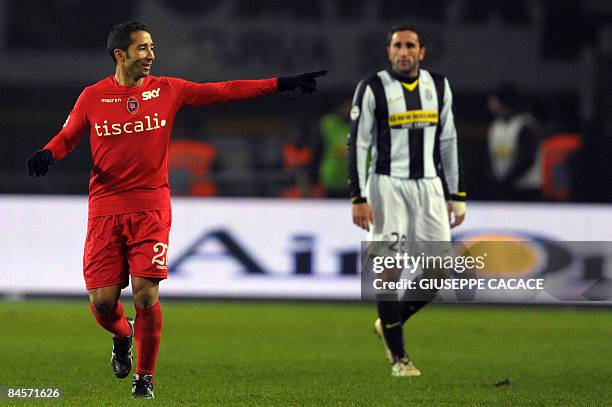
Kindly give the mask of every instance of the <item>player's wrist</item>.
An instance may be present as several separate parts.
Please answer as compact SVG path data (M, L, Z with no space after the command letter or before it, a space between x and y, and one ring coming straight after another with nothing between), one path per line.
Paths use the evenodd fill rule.
M367 199L364 197L356 196L358 197L353 197L351 198L351 202L354 204L360 204L367 203Z
M43 149L39 151L41 151L48 157L49 161L50 164L54 164L55 160L55 158L52 150L48 149Z
M459 192L455 194L450 194L450 199L451 201L464 202L467 200L467 194L464 192Z
M293 76L294 77L281 77L277 78L277 87L279 92L287 91L289 90L293 90L298 87L298 82L297 78Z

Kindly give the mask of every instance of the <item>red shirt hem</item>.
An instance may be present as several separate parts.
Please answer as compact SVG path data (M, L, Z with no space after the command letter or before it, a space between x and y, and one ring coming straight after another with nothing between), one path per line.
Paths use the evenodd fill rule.
M154 190L144 190L128 191L103 197L97 198L92 201L90 196L89 207L89 217L104 216L135 212L146 210L163 209L171 210L170 195L170 191L167 187Z

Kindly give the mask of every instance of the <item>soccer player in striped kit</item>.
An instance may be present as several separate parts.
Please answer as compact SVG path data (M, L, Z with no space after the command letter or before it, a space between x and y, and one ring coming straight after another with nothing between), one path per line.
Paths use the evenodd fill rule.
M196 83L172 77L157 77L150 75L155 56L154 45L149 29L140 22L126 22L112 27L106 47L115 65L115 73L84 89L60 132L45 146L31 155L27 162L29 176L45 176L49 166L71 152L88 129L93 163L89 186L89 211L83 270L91 311L99 325L113 334L112 370L117 378L128 377L132 367L132 337L136 338L137 362L132 384L132 397L153 398L153 375L161 337L162 317L159 295L159 282L167 277L167 252L171 218L170 189L168 179L168 154L172 127L176 113L184 106L202 106L250 99L298 88L305 94L316 90L316 78L327 73L322 71L288 77L257 80L244 80L215 83ZM125 317L123 305L119 300L121 289L127 287L130 276L136 313L135 322Z
M367 241L390 242L390 247L399 248L414 242L450 242L450 229L461 224L465 218L466 204L452 106L452 94L448 80L444 76L419 68L426 51L419 30L414 26L403 24L392 27L387 35L387 51L390 67L360 81L355 92L351 114L351 127L348 144L349 180L351 191L353 223L369 231ZM375 323L375 331L383 341L391 364L393 376L417 376L421 373L412 363L404 349L403 324L416 312L435 297L437 293L420 290L407 290L399 301L396 293L381 293L376 296L379 318ZM367 159L371 147L371 161L368 178Z

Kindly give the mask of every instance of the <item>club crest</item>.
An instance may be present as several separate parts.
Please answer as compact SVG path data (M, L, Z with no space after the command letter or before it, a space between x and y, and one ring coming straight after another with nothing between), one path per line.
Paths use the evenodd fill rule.
M139 104L137 99L134 97L129 97L127 101L127 110L130 114L134 114L138 112L139 108Z

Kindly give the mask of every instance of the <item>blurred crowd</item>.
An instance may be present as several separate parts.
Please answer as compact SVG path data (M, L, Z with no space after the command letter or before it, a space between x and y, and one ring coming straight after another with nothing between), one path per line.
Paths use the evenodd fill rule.
M181 112L177 117L170 157L171 184L174 195L348 199L345 147L349 126L348 113L355 85L363 73L382 68L386 60L380 44L390 23L409 16L428 33L428 69L445 72L453 84L454 108L469 200L612 202L612 69L612 8L602 1L508 0L493 2L485 0L420 0L407 3L390 0L334 0L305 3L268 0L255 3L244 0L186 1L112 0L108 3L53 0L32 6L30 2L0 2L0 14L6 17L0 28L0 57L8 62L0 67L0 134L0 147L5 154L0 169L0 193L87 194L90 165L89 145L85 140L41 182L24 177L24 161L30 152L56 134L83 86L107 71L104 43L110 25L129 18L150 19L159 34L160 64L154 74L181 76L192 80L211 81L292 73L296 63L328 68L330 72L314 101L287 97ZM56 74L63 70L37 67L70 66L71 75Z

